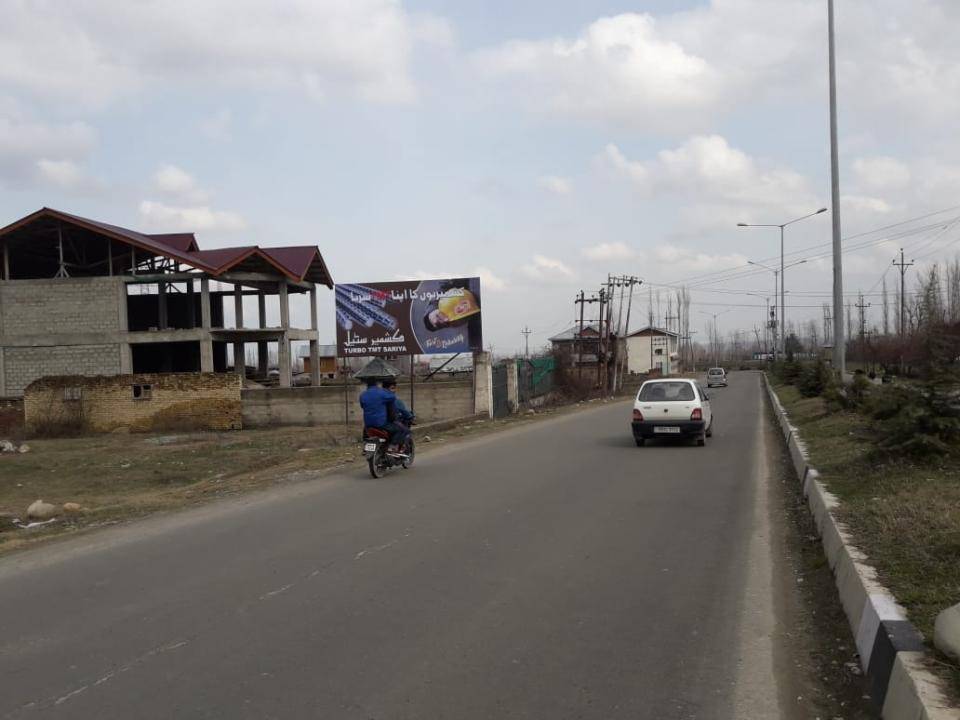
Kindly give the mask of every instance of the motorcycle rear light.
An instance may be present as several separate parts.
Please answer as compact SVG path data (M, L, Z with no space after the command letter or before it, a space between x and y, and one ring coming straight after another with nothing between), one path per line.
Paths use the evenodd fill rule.
M698 421L702 420L702 409L696 407L691 414L691 420Z
M643 420L643 416L640 410L634 409L633 412L633 420L637 421L641 421Z

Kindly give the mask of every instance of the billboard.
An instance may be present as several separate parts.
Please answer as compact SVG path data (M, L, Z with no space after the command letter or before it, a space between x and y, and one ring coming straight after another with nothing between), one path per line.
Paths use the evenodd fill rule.
M481 298L479 277L429 280L346 284L335 285L335 307L337 326L338 357L386 355L456 353L482 350Z

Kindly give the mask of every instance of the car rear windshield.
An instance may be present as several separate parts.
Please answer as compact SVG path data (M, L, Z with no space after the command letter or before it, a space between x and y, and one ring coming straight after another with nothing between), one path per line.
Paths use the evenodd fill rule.
M684 382L655 382L645 384L641 389L638 397L639 401L654 402L689 401L695 400L695 396L693 388L691 384Z
M708 374L715 375L720 375L724 374L724 370L721 368L713 368L708 371Z

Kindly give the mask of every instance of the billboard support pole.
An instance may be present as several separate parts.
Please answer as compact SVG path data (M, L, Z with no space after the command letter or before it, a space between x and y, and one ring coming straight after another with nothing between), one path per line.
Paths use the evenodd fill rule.
M415 382L415 355L411 353L410 358L410 411L415 412L415 402L414 404L415 394L414 388Z
M344 410L344 424L348 426L349 424L349 394L348 390L347 365L346 357L344 359L341 371L343 379Z

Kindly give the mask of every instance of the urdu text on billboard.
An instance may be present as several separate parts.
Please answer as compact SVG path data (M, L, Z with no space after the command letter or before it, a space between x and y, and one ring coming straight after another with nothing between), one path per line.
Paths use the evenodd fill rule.
M343 284L335 286L335 307L337 326L337 347L339 357L386 355L455 353L482 350L481 298L479 277L432 280Z

